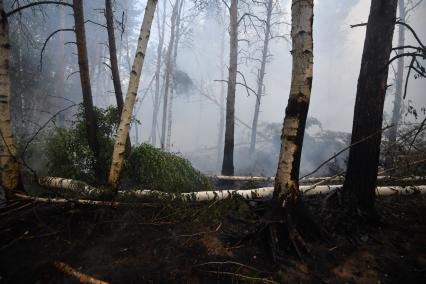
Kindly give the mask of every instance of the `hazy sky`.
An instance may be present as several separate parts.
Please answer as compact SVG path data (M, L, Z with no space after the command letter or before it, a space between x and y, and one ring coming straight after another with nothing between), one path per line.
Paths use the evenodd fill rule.
M370 0L316 0L314 11L314 74L311 104L309 115L318 118L326 129L351 132L354 103L365 32L365 27L351 29L349 25L367 21L368 17ZM225 63L228 63L228 41L227 26L221 25L217 19L205 20L201 17L195 22L191 39L180 49L178 57L178 68L188 73L196 85L206 90L212 96L219 98L221 83L213 81L221 78L220 63L220 48L223 35L225 35ZM213 104L200 96L196 89L191 96L176 98L173 103L173 115L174 119L172 137L173 151L193 151L200 148L216 146L217 142L218 108ZM274 40L271 44L272 61L267 65L265 78L266 94L262 99L260 123L282 122L289 92L291 71L290 45L284 40ZM238 88L236 102L236 115L247 124L251 124L255 100L254 96L248 97L244 88ZM144 102L137 116L143 123L139 129L140 141L147 140L150 130L152 110L152 98L148 97ZM411 78L408 96L416 106L426 106L426 80ZM426 41L426 3L422 3L408 21L417 32L420 38ZM241 63L238 68L247 76L250 87L257 88L254 73L257 62L251 62L246 65ZM237 123L236 132L237 143L247 141L247 129ZM281 1L285 21L290 22L289 16L290 1ZM147 56L147 62L154 62L155 49L151 48ZM388 95L385 111L389 113L393 97ZM155 25L151 44L155 47L157 30ZM151 76L145 69L143 81L151 80ZM412 36L407 32L407 42L412 42ZM281 31L289 33L285 25ZM248 48L245 44L241 43L240 47Z

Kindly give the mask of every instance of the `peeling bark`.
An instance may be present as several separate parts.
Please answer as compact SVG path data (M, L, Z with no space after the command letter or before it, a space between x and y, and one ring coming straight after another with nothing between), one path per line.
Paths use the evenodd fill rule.
M0 162L1 184L5 191L7 197L13 196L14 192L21 187L19 168L19 165L16 156L17 152L10 123L10 83L9 70L10 58L10 48L8 22L4 9L2 0L0 0L0 135Z
M110 172L108 181L109 185L115 189L117 188L118 182L124 161L125 147L126 140L129 133L131 118L135 103L140 79L146 51L149 39L151 28L157 2L157 0L148 0L138 40L138 43L130 77L126 98L118 130L114 148Z

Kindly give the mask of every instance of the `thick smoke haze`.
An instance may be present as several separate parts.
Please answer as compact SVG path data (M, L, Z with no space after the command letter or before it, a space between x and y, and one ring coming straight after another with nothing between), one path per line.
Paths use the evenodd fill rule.
M218 151L218 138L220 106L224 107L226 101L221 101L221 89L226 90L226 83L219 80L227 80L227 69L229 53L228 19L220 0L201 12L194 8L193 1L187 0L183 8L185 22L185 32L180 43L177 58L177 68L189 84L174 95L172 113L173 119L171 139L171 151L180 153L191 160L197 167L206 172L217 173L221 165L221 144ZM344 147L348 138L342 132L351 133L354 104L366 27L351 28L350 25L367 22L370 5L369 0L316 0L314 8L314 75L309 116L321 122L308 130L308 140L303 151L302 172L313 168L325 158ZM273 133L267 137L258 135L259 159L267 159L265 169L247 170L250 166L247 157L247 150L250 139L250 130L256 97L242 86L237 85L235 142L236 146L236 173L273 174L275 170L280 132L290 88L292 62L290 38L290 1L284 0L278 4L280 12L277 21L282 23L273 30L279 36L270 42L270 57L266 68L265 91L260 108L259 128L262 133ZM165 49L170 36L170 20L172 9L169 1L161 0L154 21L139 90L138 100L134 114L139 124L132 125L131 138L134 144L150 142L150 138L154 97L153 79L155 68L159 36L157 17L162 15L163 3L167 4L166 16ZM133 60L136 41L146 1L115 1L116 22L125 21L124 32L118 24L116 29L123 93L127 89L129 69ZM102 63L108 56L106 33L99 25L87 23L89 58L92 71L91 78L95 105L101 107L115 104L112 82L107 65ZM239 69L252 89L256 89L256 78L259 61L247 60L248 54L259 57L260 41L255 39L254 32L244 33L240 27L240 48ZM411 78L405 105L413 105L419 110L426 105L425 80ZM426 4L422 3L410 15L408 21L421 39L426 40ZM76 69L69 68L66 72L67 80L65 91L65 98L77 103L81 101L78 75L71 75ZM91 1L85 12L86 18L92 21L103 23L105 19L96 9L103 6L103 1ZM389 73L389 88L385 105L385 123L390 120L394 95L392 87L394 75L392 68ZM46 48L44 55L45 64L55 66L57 59L57 35ZM319 142L314 137L331 130L337 135L333 145L322 150L321 146L331 143ZM76 63L74 46L66 45L65 50L66 63ZM58 28L58 21L46 19L43 26L46 35ZM48 107L56 110L68 102L59 100ZM73 18L67 12L65 26L73 26ZM45 15L58 13L59 7L49 7ZM406 44L415 44L413 36L406 32ZM120 18L127 13L128 4L132 5L132 17ZM67 32L64 39L71 42L75 39ZM415 121L414 116L403 116L405 121ZM264 12L257 8L253 11L263 17ZM424 114L419 111L418 121L424 119ZM44 38L37 39L39 50ZM158 124L161 129L161 105ZM242 82L243 78L239 76L237 81Z

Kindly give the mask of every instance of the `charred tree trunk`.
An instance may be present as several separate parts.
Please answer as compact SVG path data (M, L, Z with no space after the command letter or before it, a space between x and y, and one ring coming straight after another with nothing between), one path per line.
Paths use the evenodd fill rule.
M124 160L125 149L125 145L129 132L132 114L136 100L137 92L138 88L145 56L150 34L153 19L157 3L157 0L148 0L138 40L137 51L136 49L135 57L130 75L129 84L119 127L117 133L117 137L115 142L111 166L108 182L110 186L116 189L117 187Z
M292 40L292 56L293 58L291 88L283 125L281 140L281 146L273 196L270 212L271 216L274 220L286 220L290 238L296 248L295 242L298 241L296 227L300 213L301 205L299 183L299 172L302 148L307 115L309 107L313 74L313 39L312 35L313 19L313 0L292 0L292 28L291 32ZM281 240L280 233L281 229L278 224L270 225L271 240L274 253L278 250Z
M0 163L1 185L5 191L7 197L13 196L14 192L21 187L19 168L19 165L16 156L17 153L10 122L10 80L9 73L10 51L10 46L8 30L8 20L3 5L3 1L0 0L0 135Z
M102 176L99 157L99 145L97 135L97 125L96 116L94 110L89 70L88 57L86 41L86 36L84 22L83 0L73 0L73 6L75 25L75 30L77 46L79 71L83 98L83 103L87 136L89 146L94 155L96 160L95 171L98 178L103 178Z
M218 133L217 150L218 148L217 157L217 170L219 173L222 162L224 142L225 119L225 89L224 84L221 84L220 92L219 111L219 117ZM225 76L224 72L225 66L224 60L225 46L225 33L223 33L221 41L220 59L221 65L220 64L221 76L221 80L225 80ZM225 10L223 19L225 20L226 16L226 10Z
M400 121L401 117L402 107L403 85L404 63L404 57L399 57L397 63L397 71L395 81L395 95L391 123L394 126L388 130L389 153L387 154L385 164L386 168L395 168L396 156L397 148L396 141L398 130L398 125ZM404 46L405 42L405 27L402 25L398 25L398 46L400 47ZM399 16L401 21L405 22L406 17L404 0L399 0ZM404 49L400 49L398 54L404 53Z
M380 150L383 109L387 82L388 70L388 62L392 46L392 41L396 17L397 5L397 0L372 0L366 33L360 71L357 88L351 143L352 144L369 136L373 136L369 139L350 148L348 164L344 185L345 191L354 197L354 205L360 210L362 214L368 217L374 217L375 190L376 186Z
M224 150L222 168L222 175L234 175L234 138L235 116L235 106L236 84L237 72L238 50L238 0L232 0L230 8L230 52L228 74L228 84L227 92L225 133Z
M255 150L257 132L257 128L261 101L261 98L264 92L264 79L269 49L269 45L271 25L271 20L273 4L273 0L268 0L267 7L267 16L265 24L265 36L264 40L262 53L261 64L260 68L258 72L257 89L256 100L252 126L251 138L249 152L250 157L253 158Z
M172 54L175 42L175 38L176 36L175 32L176 28L176 22L178 11L179 4L179 0L176 0L173 9L171 20L171 30L170 39L167 51L166 58L166 64L164 90L163 113L162 121L161 142L161 149L165 149L166 145L166 137L167 115L169 92L171 76L173 73L173 65Z
M105 14L107 26L108 36L108 43L110 58L111 68L113 83L117 105L118 111L118 119L120 119L123 108L123 104L124 104L120 78L119 67L117 57L117 52L115 39L114 26L114 19L112 5L112 0L105 0L106 11ZM130 155L131 148L131 144L129 134L126 141L126 156Z
M164 40L165 29L166 11L166 4L164 1L163 6L162 22L160 24L160 12L157 13L157 23L159 35L159 40L157 48L156 70L155 75L155 89L154 102L152 122L151 131L151 142L154 147L156 146L157 138L157 133L158 113L160 105L160 77L162 61L163 50Z

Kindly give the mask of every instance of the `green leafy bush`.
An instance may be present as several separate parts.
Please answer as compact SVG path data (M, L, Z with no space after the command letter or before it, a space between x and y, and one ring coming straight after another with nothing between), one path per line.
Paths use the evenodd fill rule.
M208 178L200 172L193 168L189 161L175 154L169 153L154 147L148 144L143 144L132 149L131 154L127 163L124 175L137 183L139 188L157 190L167 192L180 192L199 191L211 189L211 184Z
M97 108L96 112L98 124L98 138L100 146L100 156L102 168L103 180L97 180L94 171L95 159L87 141L82 108L75 116L75 120L70 128L58 128L47 141L46 153L48 162L47 171L48 175L81 180L94 185L105 183L110 168L114 142L114 136L118 127L118 119L117 109L113 107L103 109ZM159 190L166 192L177 192L207 190L212 186L207 177L192 167L189 161L177 155L157 149L147 144L143 144L132 149L130 156L125 163L122 179L126 185L136 185L145 189Z

